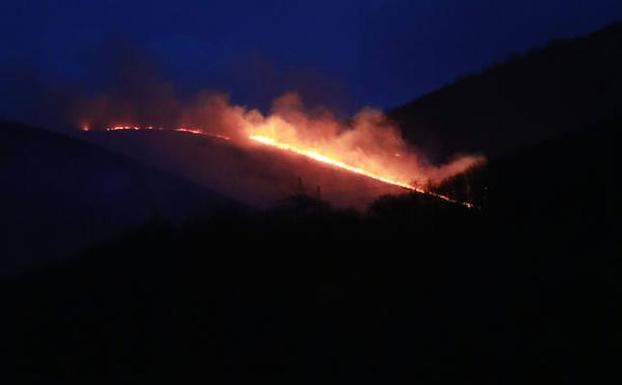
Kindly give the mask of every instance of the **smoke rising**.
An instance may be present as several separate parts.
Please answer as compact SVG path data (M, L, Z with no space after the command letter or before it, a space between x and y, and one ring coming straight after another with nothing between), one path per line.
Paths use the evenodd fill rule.
M267 113L251 108L230 103L226 95L208 92L202 92L186 101L176 98L171 88L164 84L157 84L150 90L139 83L128 83L132 88L131 92L121 93L116 90L80 104L77 125L86 128L100 129L117 126L154 126L170 128L189 128L205 133L229 137L237 145L247 147L254 144L248 139L257 136L302 149L398 182L424 189L435 185L484 161L483 156L463 155L446 164L438 165L431 164L426 157L403 139L399 128L380 111L372 108L364 108L347 121L339 119L326 108L319 107L307 108L297 93L287 93L274 100L272 107Z

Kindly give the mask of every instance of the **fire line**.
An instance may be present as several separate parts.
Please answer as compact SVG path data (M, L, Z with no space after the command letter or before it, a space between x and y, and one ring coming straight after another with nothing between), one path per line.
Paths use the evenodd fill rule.
M445 195L426 190L405 182L385 177L348 164L324 155L316 151L306 149L287 143L281 142L270 137L261 135L249 135L249 139L257 143L284 151L300 155L318 162L325 164L387 184L395 186L411 191L431 196L451 203L461 205L468 208L474 208L473 203L459 201ZM194 135L209 137L221 140L231 141L230 137L220 134L212 133L196 128L181 127L171 130L173 131L187 133ZM142 130L165 131L171 131L160 127L146 126L115 126L106 128L106 131L133 131Z
M349 165L340 161L332 159L315 151L302 149L302 148L288 144L279 142L271 138L260 135L251 135L249 138L254 141L283 150L293 152L323 163L325 163L345 170L371 178L384 183L393 185L425 194L425 191L405 183L390 179L368 172L363 169Z

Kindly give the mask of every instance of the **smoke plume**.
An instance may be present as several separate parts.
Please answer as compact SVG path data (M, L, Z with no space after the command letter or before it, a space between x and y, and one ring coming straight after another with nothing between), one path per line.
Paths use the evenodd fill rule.
M269 113L263 113L259 110L231 104L223 94L203 92L186 102L176 99L169 88L159 85L151 94L140 89L132 94L132 99L139 95L139 103L133 104L125 94L114 94L97 97L80 105L78 124L85 128L101 129L117 126L155 126L169 128L187 128L210 134L229 137L240 146L252 146L251 137L261 137L318 154L348 165L407 184L423 188L435 185L484 161L482 156L465 155L456 158L448 164L433 165L402 138L399 128L387 119L381 111L371 108L364 108L347 121L340 120L325 108L306 108L300 96L295 93L288 93L276 99Z

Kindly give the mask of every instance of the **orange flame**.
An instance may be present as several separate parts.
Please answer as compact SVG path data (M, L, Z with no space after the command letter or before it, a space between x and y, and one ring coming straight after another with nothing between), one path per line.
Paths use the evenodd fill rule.
M301 155L319 162L327 164L337 168L368 177L377 181L392 185L423 194L430 195L448 202L462 205L469 208L473 208L474 204L467 202L462 202L451 198L445 195L439 194L431 191L427 191L422 188L405 182L398 179L394 179L373 173L361 168L352 166L335 159L333 159L315 151L306 149L289 144L280 142L269 137L258 135L252 135L248 138L259 143Z
M406 189L424 193L425 191L402 181L385 177L381 175L378 175L361 168L349 165L336 159L333 159L316 151L281 142L269 137L260 135L252 135L248 138L257 142L283 150L292 152L335 167L346 170L353 173L366 176L381 182L401 187Z

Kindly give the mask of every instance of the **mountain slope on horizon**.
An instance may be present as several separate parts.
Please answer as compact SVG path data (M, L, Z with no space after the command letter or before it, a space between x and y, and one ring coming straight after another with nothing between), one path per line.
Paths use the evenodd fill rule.
M480 152L493 157L558 136L563 133L591 126L614 117L622 108L622 23L616 23L585 37L552 41L548 46L515 57L507 63L494 65L479 74L466 76L452 84L390 111L389 116L401 126L405 137L422 148L433 159L439 161L457 152Z
M229 207L242 207L233 201L180 178L141 164L120 154L114 153L89 143L44 130L18 124L0 123L0 203L2 238L2 257L0 261L0 274L11 273L21 269L81 251L84 248L118 235L131 228L158 219L178 222Z
M302 193L317 197L335 206L363 209L375 199L383 195L405 193L404 189L309 159L303 156L255 144L243 146L212 138L170 131L92 131L85 134L84 138L101 146L121 153L174 174L179 175L200 185L256 208L271 208L278 205L292 196Z

